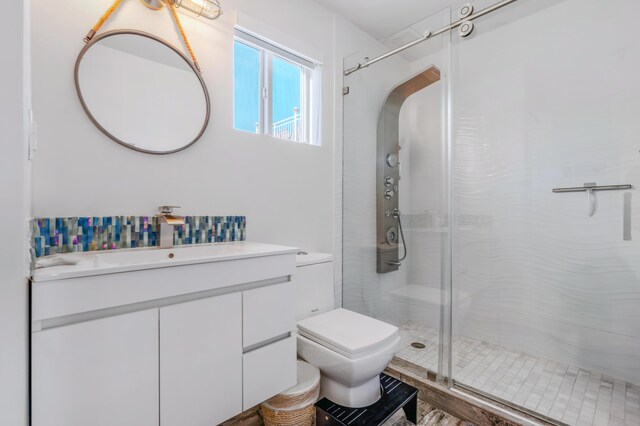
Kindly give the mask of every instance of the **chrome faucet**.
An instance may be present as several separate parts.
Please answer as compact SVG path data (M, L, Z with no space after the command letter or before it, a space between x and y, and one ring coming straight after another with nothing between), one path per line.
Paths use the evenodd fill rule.
M159 248L171 248L174 244L174 230L176 226L180 226L185 224L184 218L173 214L173 210L181 207L177 206L160 206L158 209L160 213L155 216L158 218L159 230L158 232Z

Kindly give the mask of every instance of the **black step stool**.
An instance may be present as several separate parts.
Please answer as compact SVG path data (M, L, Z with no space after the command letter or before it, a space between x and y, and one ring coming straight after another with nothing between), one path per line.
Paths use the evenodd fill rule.
M342 407L326 398L322 399L315 404L316 410L316 426L333 426L337 425L350 426L378 426L382 424L402 408L408 421L417 424L417 389L403 382L381 372L380 379L382 390L382 396L377 402L367 407L357 408Z

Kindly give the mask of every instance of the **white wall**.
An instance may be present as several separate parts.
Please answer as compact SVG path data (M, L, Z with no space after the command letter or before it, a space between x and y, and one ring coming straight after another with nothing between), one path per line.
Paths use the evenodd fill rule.
M334 168L334 15L311 1L276 0L267 2L257 0L224 0L225 13L218 21L208 22L180 15L201 66L212 101L212 118L204 137L188 150L168 156L145 155L122 147L108 139L92 125L82 110L73 85L73 68L76 57L83 45L82 37L112 2L108 0L87 1L81 0L34 0L32 15L34 108L39 131L39 148L34 163L33 188L33 216L154 214L157 206L167 203L181 205L183 214L239 214L248 216L248 238L252 240L300 246L307 250L334 251ZM236 131L232 128L233 100L233 26L238 10L251 16L321 53L323 57L322 126L322 146L318 147L278 140L263 136ZM131 28L151 32L181 47L182 43L168 11L151 12L137 1L126 1L102 29Z
M25 95L23 73L27 71L23 63L25 45L23 12L28 6L28 2L10 2L4 5L0 21L0 39L4 40L2 53L3 61L0 82L0 188L3 212L0 222L0 233L3 242L0 247L0 425L25 425L27 421L27 293L25 262L26 257L25 242L26 192L25 188L26 160L24 138Z

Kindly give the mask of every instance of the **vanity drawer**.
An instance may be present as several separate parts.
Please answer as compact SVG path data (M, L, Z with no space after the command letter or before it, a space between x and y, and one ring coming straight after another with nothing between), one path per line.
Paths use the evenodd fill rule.
M297 384L296 341L295 335L285 339L254 350L243 355L243 410L246 410Z
M295 272L295 256L291 253L233 260L191 264L134 271L39 282L32 282L32 320L38 321L104 309L207 291L218 291L222 293L237 292L232 287L269 280L277 280L284 281ZM181 248L175 248L177 258L180 254Z
M243 346L245 350L250 350L252 346L258 345L272 339L286 335L295 329L295 291L292 280L283 283L250 290L243 292Z

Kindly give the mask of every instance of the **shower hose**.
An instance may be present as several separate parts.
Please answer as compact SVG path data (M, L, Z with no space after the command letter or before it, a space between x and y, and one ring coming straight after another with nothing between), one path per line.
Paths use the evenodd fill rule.
M399 262L404 261L407 256L408 252L407 250L406 241L404 236L402 224L401 219L401 215L399 211L398 214L397 218L399 227L400 235L402 239L403 247L403 256L399 259L398 260Z

